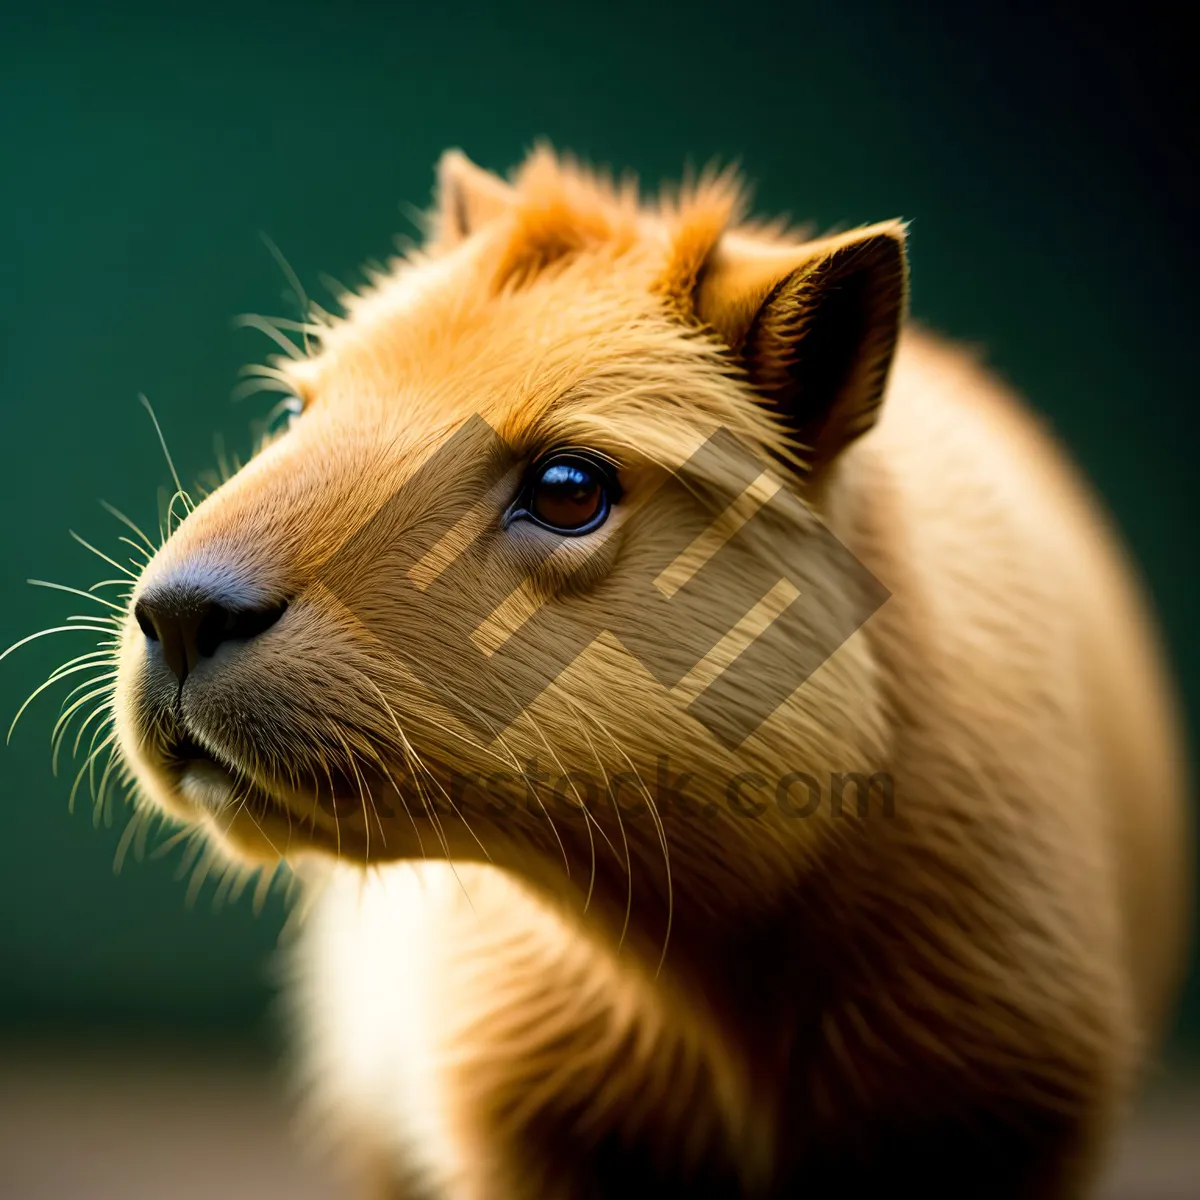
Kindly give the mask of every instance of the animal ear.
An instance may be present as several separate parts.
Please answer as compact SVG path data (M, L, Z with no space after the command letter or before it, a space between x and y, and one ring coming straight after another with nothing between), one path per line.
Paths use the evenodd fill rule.
M907 303L907 268L904 225L897 220L796 246L782 246L753 240L732 232L721 238L700 275L695 296L695 313L735 352L758 393L782 415L803 448L815 476L845 447L875 424Z
M461 151L451 149L443 153L437 166L437 241L447 248L463 241L484 224L512 209L515 204L514 189L502 179L472 163Z

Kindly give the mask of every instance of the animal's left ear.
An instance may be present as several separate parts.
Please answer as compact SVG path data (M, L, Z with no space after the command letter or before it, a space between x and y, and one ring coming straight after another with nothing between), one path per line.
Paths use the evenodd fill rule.
M502 179L471 162L461 151L454 149L443 152L437 167L436 212L436 241L439 248L448 249L462 242L481 226L511 210L516 202L514 188Z
M717 244L698 280L694 303L696 314L735 352L757 391L785 417L816 477L852 441L867 431L876 421L907 302L907 267L904 224L889 222L797 246L784 246L754 241L731 232Z

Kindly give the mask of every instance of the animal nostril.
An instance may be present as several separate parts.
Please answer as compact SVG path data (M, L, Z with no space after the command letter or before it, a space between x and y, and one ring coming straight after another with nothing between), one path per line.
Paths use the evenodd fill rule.
M286 610L288 602L284 601L277 605L256 609L234 609L213 603L200 620L196 633L196 647L200 656L211 657L220 645L229 640L249 640L264 632L276 623Z
M159 641L159 635L154 625L149 608L144 601L140 601L135 606L134 615L144 635L151 641Z
M287 601L252 608L227 606L211 599L192 588L167 587L149 591L135 606L135 618L148 641L159 643L166 663L181 685L202 657L212 657L221 645L231 640L248 640L258 636L274 625L288 608Z
M282 617L289 603L285 600L273 606L251 609L241 609L227 610L225 639L250 639L258 636L272 626Z

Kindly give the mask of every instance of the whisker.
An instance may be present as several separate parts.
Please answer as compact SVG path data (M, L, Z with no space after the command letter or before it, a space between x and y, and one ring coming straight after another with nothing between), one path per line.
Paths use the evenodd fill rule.
M136 580L136 575L88 542L73 530L68 530L70 536L82 546L131 579ZM135 543L129 542L141 552L146 553ZM130 541L123 536L119 540Z
M120 535L118 540L124 543L143 556L144 561L140 562L130 559L129 562L140 571L144 569L145 563L149 561L151 557L151 553L137 543L124 535Z
M77 656L68 660L55 669L54 674L67 667L89 660L114 659L114 655L112 649L98 649Z
M660 973L664 964L673 922L674 897L668 845L666 837L665 827L652 796L636 766L605 724L593 716L598 728L607 736L613 747L623 758L637 780L645 797L658 834L663 855L666 880L668 913L664 940L656 975Z
M323 749L319 750L321 765L325 771L329 785L331 800L335 793L335 787L329 765ZM335 805L333 805L333 815L335 827L336 849L336 858L340 863L341 855L341 836L340 823ZM314 814L317 801L315 794L319 785L314 770Z
M376 760L387 775L413 827L422 858L426 859L426 854L421 836L416 822L399 785L391 774L390 770L380 757L376 754ZM384 709L400 737L406 741L404 735L394 711L381 690L374 683L369 677L363 674L363 678L379 697Z
M27 636L12 644L0 654L0 662L16 649L42 637L64 632L86 631L109 634L112 630L106 627L77 624L70 624L48 628Z
M268 321L271 325L279 329L319 337L323 331L323 327L319 323L301 321L288 318L268 316L260 314L261 319Z
M365 843L364 862L369 862L370 846L370 817L368 812L365 787L364 781L358 767L355 754L344 738L339 733L339 740L346 752L349 764L354 774L364 818Z
M432 774L398 724L396 729L402 740L403 751L418 790L418 795L432 822L446 861L471 909L475 912L473 903L458 873L439 817L417 774L416 767L423 771L432 779Z
M264 334L284 351L293 361L303 361L306 356L304 352L282 333L268 320L257 314L244 314L235 319L235 327L252 328Z
M249 882L261 872L261 866L256 866L238 871L233 885L231 889L229 899L231 904L237 904Z
M631 920L633 895L632 856L618 797L615 793L612 797L613 807L624 852L624 863L627 876L627 900L623 927L617 946L619 952L627 935ZM566 690L559 690L561 694L578 714L591 720L608 736L610 741L615 740L600 719L574 703ZM608 782L607 772L584 726L580 722L580 728L592 749L598 763ZM639 774L638 779L645 791L645 786ZM609 841L610 849L613 844Z
M107 828L112 823L111 808L106 802L108 798L107 790L109 781L116 766L119 749L114 740L113 750L108 758L100 778L98 790L93 793L93 824L98 827L102 818Z
M175 503L177 499L182 499L185 507L185 517L187 512L194 511L195 506L189 495L181 490L177 490L171 497L166 510L166 527L167 537L172 531L172 517L176 518L176 529L181 521L175 514Z
M112 702L98 705L83 721L77 733L72 748L72 758L77 757L80 744L87 731L88 727L97 717L101 717L101 728L103 724L104 715L113 713Z
M151 829L156 822L161 823L164 818L163 813L146 805L145 809L149 814L147 820L143 822L134 838L133 850L135 858L139 862L144 861L147 843Z
M82 707L94 700L98 699L102 701L89 715L89 722L97 711L105 707L104 697L111 698L115 686L112 681L117 673L113 671L104 676L99 677L99 686L93 687L97 680L88 680L72 689L64 699L60 713L51 732L52 761L53 773L57 774L57 759L61 745L75 716ZM84 695L78 696L79 692L86 688L92 688Z
M277 245L264 231L260 236L282 271L286 279L294 291L302 316L308 316L310 306L307 294L296 273ZM305 357L310 355L309 332L310 328L316 328L300 322L299 331L303 333Z
M368 797L382 843L386 850L387 844L386 832L379 814L378 807L374 795L368 791ZM386 764L374 746L368 745L365 752L378 769L391 779L390 773Z
M185 906L190 909L194 907L201 891L212 869L219 860L219 855L214 846L206 845L203 854L193 870L185 896Z
M261 363L249 363L239 368L238 375L242 377L256 377L267 378L291 386L292 382L286 371L279 367Z
M150 819L149 810L144 808L135 808L123 831L118 843L114 858L114 874L120 874L129 851L135 840L139 831Z
M365 780L360 773L357 760L360 756L373 762L387 775L387 766L368 736L363 736L361 744L349 745L344 737L339 734L339 739L348 755L351 766L355 774L364 813L364 820L368 828L367 834L368 840L367 851L369 855L369 832L370 816L374 816L383 846L387 846L386 832L382 822L374 796L369 788L365 787ZM365 808L368 802L370 806L370 815Z
M421 770L446 798L452 809L463 821L464 825L489 862L492 857L471 826L438 779L434 776L404 733L381 692L367 676L355 667L356 672L365 679L384 703L401 740L402 750L408 763L418 790L419 797L431 819L440 844L450 866L458 878L440 819L416 772ZM462 741L475 750L487 753L506 765L512 766L525 781L544 812L563 856L565 870L569 877L570 871L569 859L553 818L511 749L489 719L461 696L455 696L456 701L467 705L492 732L494 737L507 752L507 758L501 756L473 740L462 736L448 726L435 722L438 728ZM460 887L473 909L469 895L459 879ZM403 657L411 657L400 651ZM553 749L546 743L552 755Z
M348 296L352 290L335 278L327 273L319 273L318 279L322 286L333 296L335 302L341 307L343 297Z
M111 697L115 686L111 681L117 675L115 670L99 678L105 682L72 702L72 698L82 689L91 687L95 680L89 680L71 691L63 702L63 709L56 721L51 734L52 758L52 774L57 775L58 759L61 747L73 718L80 709L92 700L107 696ZM111 706L100 704L90 713L81 730L80 735L97 713ZM78 753L78 737L73 752Z
M183 497L185 505L189 510L194 507L191 503L186 491L183 487L166 443L160 424L146 395L140 394L139 399L148 412L153 423L174 482L177 490L177 494Z
M76 794L85 774L89 774L96 757L115 741L116 735L115 729L97 746L89 747L89 753L87 758L77 774L69 795L68 804L68 811L73 813ZM97 733L102 732L104 728L102 724L97 730Z
M123 615L127 611L124 607L94 594L93 592L53 582L35 579L26 579L28 585L67 592L85 598L90 599Z
M176 881L182 881L198 860L199 856L206 849L206 842L201 829L193 828L185 831L187 843L174 876Z
M155 551L156 547L138 525L125 514L107 501L100 500L101 506L143 540L151 552Z
M66 668L60 668L35 689L29 695L19 708L10 725L6 737L6 743L11 742L12 734L21 717L29 706L40 694L66 676L85 670L96 670L99 664L92 662L85 662Z
M113 712L111 703L102 701L91 710L82 724L73 746L73 758L77 758L79 745L88 728L97 717L102 719ZM61 734L54 744L52 755L52 774L57 778L62 745L64 741L68 726L63 729ZM90 692L89 695L81 700L80 704L86 703L90 699L97 698ZM111 685L106 685L106 691Z
M226 896L230 886L233 873L233 866L232 861L226 860L220 864L218 883L214 893L211 907L214 914L219 913L223 907Z
M217 476L221 483L227 481L231 476L225 454L224 436L218 432L214 437L214 452L217 464Z
M261 872L254 892L252 908L255 915L260 917L279 869L282 864L282 858L271 867L269 874L264 868Z
M571 873L569 859L556 825L545 803L535 789L530 788L531 793L537 801L548 821L563 858L565 870L569 879ZM538 724L531 719L530 722L542 743L561 770L563 765ZM513 699L512 693L498 678L496 681L509 697ZM582 800L579 796L578 789L571 780L572 789L582 805ZM594 845L593 847L593 869L594 867ZM488 721L489 728L492 728L492 723Z
M414 763L422 769L434 783L438 785L438 790L445 796L449 803L451 808L462 822L467 831L475 841L475 845L479 846L480 850L486 859L491 862L492 858L491 854L475 832L467 818L454 802L455 801L428 769L418 753L400 726L400 721L396 720L396 715L384 694L368 675L354 667L355 672L359 675L374 692L378 697L396 730L396 732L402 740L404 751L403 751L409 764L409 768L412 768ZM421 843L421 837L419 832L416 832L416 823L413 819L412 812L408 812L408 805L394 779L391 784L396 788L396 795L399 796L410 821L413 821L413 827L418 843L421 847L421 856L425 857L425 847ZM440 835L440 822L430 803L424 796L424 792L422 792L422 800L434 821L438 821L437 827ZM443 848L449 860L449 849L443 834L442 839ZM392 775L384 765L382 760L379 760L380 766L383 766L390 779ZM470 896L467 896L467 901L470 905ZM466 888L463 888L463 894L466 895ZM414 780L416 780L415 771L414 773ZM514 755L514 763L516 758ZM419 780L418 787L420 788Z
M294 386L271 378L259 377L245 381L234 388L232 394L233 402L238 403L245 400L254 395L264 392L272 392L282 395L292 395L295 391Z
M150 853L150 861L156 861L166 856L182 842L200 836L200 829L188 826L178 830L164 841L159 843Z
M565 689L554 683L552 687L557 695L566 700L576 719L576 724L587 743L594 759L604 778L606 794L609 788L610 781L607 769L581 717L586 715ZM614 796L613 803L617 813L618 826L625 845L625 864L628 880L625 928L627 929L631 915L632 903L632 867L623 822L619 810L619 804ZM584 805L584 815L591 820L619 862L620 856L602 826L588 813ZM593 857L592 874L592 881L589 885L588 899L585 903L585 911L590 900L594 883L595 863Z
M445 835L444 828L431 800L424 790L418 784L419 794L432 821L447 863L469 907L475 912L473 902L458 872ZM409 744L411 755L410 766L414 765L421 769L431 779L437 782L417 751Z
M202 473L195 484L196 489L202 501L212 494L221 486L221 480L215 470L209 470Z

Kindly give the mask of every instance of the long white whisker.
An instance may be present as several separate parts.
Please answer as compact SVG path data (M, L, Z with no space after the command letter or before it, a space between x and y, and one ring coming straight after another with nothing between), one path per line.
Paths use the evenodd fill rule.
M136 581L136 575L101 551L72 530L68 530L70 536L82 546L131 579ZM135 543L130 543L142 552L141 547L137 547ZM129 541L122 536L121 540Z
M153 543L138 525L125 514L107 501L101 500L100 505L144 541L152 553L156 548Z
M105 606L123 615L127 611L125 607L96 595L93 592L53 582L36 579L26 579L28 585L62 591L92 600L97 603Z
M80 742L87 728L96 717L112 710L111 697L114 685L107 681L100 686L83 695L61 714L55 725L52 735L52 774L57 778L60 753L71 723L76 713L85 705L94 700L103 700L86 717L80 727L73 746L73 755L77 755ZM105 697L109 697L109 703L102 702ZM116 677L114 671L109 678ZM89 680L85 687L93 681Z
M182 842L198 835L198 830L192 827L186 827L177 831L155 847L150 856L153 861L164 857Z
M92 765L98 755L115 741L116 733L113 729L102 743L89 750L89 755L80 769L71 788L68 803L68 811L73 813L75 797L85 774L90 775ZM102 732L104 725L98 727L97 733Z
M141 828L150 822L150 810L143 808L135 808L120 838L114 857L114 874L119 874L122 869L130 848L134 843Z
M108 782L117 764L119 748L115 743L109 755L99 781L98 788L93 791L93 824L98 827L102 817L107 825L111 823L111 814L106 802Z
M310 305L306 291L300 281L298 276L277 245L264 231L260 236L282 271L295 293L303 318L309 315ZM311 354L309 339L310 331L318 328L302 322L297 330L303 334L305 357Z
M70 624L48 628L27 636L12 644L0 654L0 662L17 649L39 638L57 633L80 631L87 631L108 634L112 632L111 628L98 626L92 626L81 624Z
M166 510L166 530L168 537L172 531L172 517L176 517L177 525L180 519L175 515L175 500L182 499L186 512L194 510L195 505L188 494L181 490L177 490L171 497Z
M153 423L174 482L176 486L177 493L183 497L185 505L189 508L193 507L182 484L167 446L160 424L146 395L140 394L139 399L148 412Z
M9 727L6 737L6 742L10 742L15 728L23 714L29 706L40 694L66 676L85 670L95 670L100 665L94 662L84 662L52 673L50 677L32 691L17 711Z
M194 907L201 891L212 869L219 860L219 854L213 845L205 845L203 853L192 874L185 896L185 906L190 909Z
M264 334L279 346L290 357L296 361L302 361L305 357L305 353L268 321L257 314L244 314L235 320L235 325L248 328L252 328Z
M72 748L72 756L77 757L80 745L89 725L97 718L113 712L113 707L111 703L102 703L95 708L82 722L75 738ZM99 725L103 728L103 718Z

